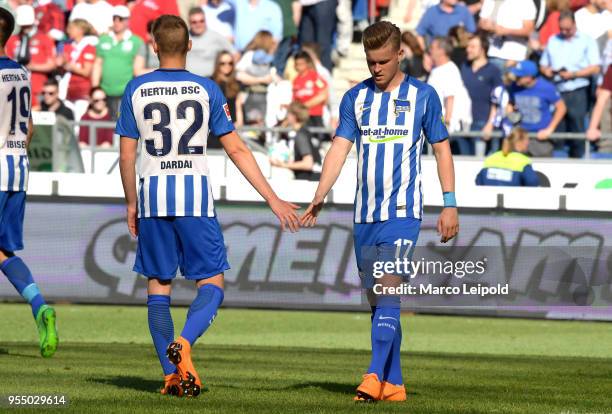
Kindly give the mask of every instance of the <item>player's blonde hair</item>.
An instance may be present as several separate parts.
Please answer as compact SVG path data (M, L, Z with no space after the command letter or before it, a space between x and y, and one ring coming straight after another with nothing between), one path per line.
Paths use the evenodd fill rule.
M366 51L379 49L390 43L394 50L399 51L401 42L401 30L394 24L387 21L379 21L366 28L363 33L362 42Z
M180 17L173 15L162 15L154 21L151 30L152 36L157 46L158 53L161 55L171 56L180 55L186 55L188 51L189 37L189 33L187 25Z

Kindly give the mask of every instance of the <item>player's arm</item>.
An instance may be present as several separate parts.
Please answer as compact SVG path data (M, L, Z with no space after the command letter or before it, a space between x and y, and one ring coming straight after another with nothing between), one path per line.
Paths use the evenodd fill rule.
M138 140L130 137L121 136L120 143L120 172L126 201L128 221L128 227L130 234L134 237L138 236L137 221L137 201L136 178L136 172L135 172L137 153Z
M444 207L439 217L437 224L437 230L441 237L441 242L445 243L454 237L459 231L457 206L455 198L455 182L454 167L450 145L448 138L449 135L442 116L442 110L440 101L437 94L433 88L429 88L430 95L426 102L423 125L422 125L423 131L428 141L432 146L436 160L438 173L444 200Z
M449 141L448 139L443 141L432 144L433 149L437 164L437 169L441 187L444 198L444 207L438 221L437 226L438 232L441 236L441 240L444 244L458 233L459 226L458 221L458 214L454 198L455 184L454 165Z
M30 143L33 135L34 129L32 117L30 116L28 120L28 131L26 137L26 148L29 148Z
M353 141L336 136L333 141L331 146L325 157L322 169L320 180L312 202L300 219L302 225L306 227L310 227L314 226L318 215L323 206L324 200L336 181L340 173L353 144Z
M91 76L92 80L92 86L95 87L99 86L101 81L103 62L101 57L96 57L95 61L94 62Z
M298 231L299 225L299 221L295 211L300 206L281 200L275 193L263 175L252 153L234 130L220 137L220 141L225 151L243 175L266 201L274 213L279 218L283 231L287 227L293 232Z

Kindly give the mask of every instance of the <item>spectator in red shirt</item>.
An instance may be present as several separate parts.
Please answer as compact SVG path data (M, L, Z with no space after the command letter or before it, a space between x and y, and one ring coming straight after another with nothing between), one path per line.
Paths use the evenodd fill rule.
M91 76L96 55L96 49L94 45L97 40L93 35L95 32L92 26L86 21L82 19L75 19L68 24L67 32L72 42L64 46L63 55L58 58L58 66L61 66L65 72L61 85L66 92L62 92L66 99L74 103L75 109L75 119L79 120L80 118L87 109L90 92L92 87Z
M146 42L149 41L149 32L147 29L147 24L164 14L179 15L179 11L176 0L137 0L131 8L130 30Z
M327 84L323 78L317 73L314 63L310 55L304 51L300 51L295 55L294 60L295 68L297 75L293 82L293 99L305 105L309 110L310 117L307 126L312 127L320 127L324 126L322 115L324 108L327 103L329 96L329 89Z
M48 73L52 71L56 68L55 57L55 46L53 40L45 34L37 30L35 26L35 15L34 8L29 5L22 5L16 8L16 22L20 27L20 32L10 37L8 41L5 49L8 56L23 65L32 72L31 80L32 86L32 103L33 109L39 109L39 96L48 77Z
M61 8L50 0L38 0L37 5L35 9L36 19L38 22L38 29L39 31L48 35L56 41L60 41L64 39L65 23L65 15Z
M82 116L81 121L112 121L112 117L106 102L106 94L100 87L92 88L88 111ZM102 147L112 147L114 130L112 127L106 128L99 127L95 129L96 145ZM79 133L79 145L82 147L87 147L90 145L89 126L81 126Z

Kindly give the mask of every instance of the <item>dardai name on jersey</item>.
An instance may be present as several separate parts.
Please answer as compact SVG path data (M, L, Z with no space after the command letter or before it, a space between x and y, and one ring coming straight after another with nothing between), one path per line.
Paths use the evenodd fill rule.
M174 160L170 161L161 161L161 168L162 170L169 169L171 169L192 168L192 162L188 160Z
M404 139L409 137L410 133L410 130L406 128L373 127L372 127L360 127L361 136L364 137L370 143L382 143Z
M198 85L192 85L190 86L184 86L178 87L174 86L160 87L144 88L140 90L141 94L141 97L162 96L176 95L195 94L199 94L202 88Z

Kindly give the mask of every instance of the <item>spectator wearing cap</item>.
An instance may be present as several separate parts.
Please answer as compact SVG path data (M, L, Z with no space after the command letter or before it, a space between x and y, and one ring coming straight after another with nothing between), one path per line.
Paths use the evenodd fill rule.
M38 21L38 30L48 35L57 42L65 39L65 15L61 8L50 0L38 0L35 9L36 20Z
M86 0L75 5L70 15L70 21L74 21L76 19L82 19L90 23L98 35L108 32L113 23L113 19L114 7L104 0Z
M585 120L589 107L590 77L599 73L601 61L597 44L593 38L577 31L573 12L565 11L560 14L559 21L560 33L550 39L540 61L541 71L546 77L553 80L567 107L567 113L557 130L564 132L586 132ZM584 142L580 140L570 140L565 143L569 145L570 157L581 157L584 153Z
M60 116L68 120L74 120L74 114L72 110L66 106L59 96L59 86L56 80L50 77L45 83L42 90L42 96L40 110L43 111L54 112L56 116Z
M519 112L521 116L520 126L529 132L537 133L537 141L530 141L529 152L534 156L552 156L553 146L548 139L562 120L566 113L566 106L554 85L538 75L538 68L536 64L528 59L517 64L508 70L515 79L509 89L510 105L509 110Z
M201 7L194 7L189 12L188 20L190 37L192 44L191 50L187 55L187 63L186 67L188 71L201 76L208 77L212 75L214 70L214 62L219 52L226 50L233 52L233 46L224 36L208 28L205 14Z
M234 7L230 2L223 0L208 0L202 7L206 17L206 23L209 29L222 35L232 43L234 40L234 32L236 17L236 12Z
M128 7L119 5L115 7L113 13L113 23L112 30L107 34L100 36L97 48L97 55L92 78L93 86L99 86L103 89L107 96L108 103L113 119L117 117L120 101L126 85L133 77L133 70L134 60L144 41L135 35L128 29L130 13Z
M41 31L37 30L35 18L35 11L33 7L29 5L22 5L16 8L16 23L20 28L20 32L10 37L6 45L5 49L8 56L26 67L32 73L31 78L32 105L33 109L39 109L39 96L50 72L56 69L56 62L55 45L53 39Z
M423 15L416 28L417 33L422 47L425 48L426 43L428 46L435 37L443 37L447 36L450 29L455 26L464 26L468 32L473 33L477 30L474 19L468 8L457 0L441 0L439 4L429 7Z
M237 50L241 52L245 49L258 32L265 30L271 33L276 43L281 41L283 34L283 16L280 6L272 0L235 0L234 3L236 7L235 44Z
M484 130L484 136L486 140L489 136L493 129L493 122L491 97L494 89L502 84L502 79L500 70L494 65L489 62L487 57L488 41L486 37L482 36L472 36L469 40L466 50L467 56L467 61L463 63L460 70L462 79L470 97L471 102L472 118L471 131L477 131ZM469 146L475 149L475 144ZM499 145L493 145L495 148Z
M537 11L536 6L533 0L484 0L480 14L479 27L491 34L489 53L490 61L502 70L509 66L526 58L528 50L528 40L534 30Z

